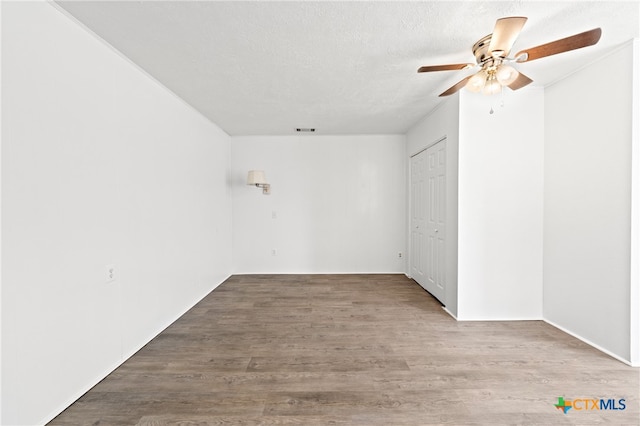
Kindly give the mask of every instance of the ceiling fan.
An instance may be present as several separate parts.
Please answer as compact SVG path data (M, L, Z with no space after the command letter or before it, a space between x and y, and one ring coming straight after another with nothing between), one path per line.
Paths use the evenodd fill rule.
M488 95L500 92L505 85L514 91L530 84L533 80L516 70L509 63L522 63L573 50L595 45L601 37L601 29L597 28L520 51L510 58L509 55L512 47L527 20L527 17L507 17L496 20L494 32L480 39L473 45L472 49L477 64L467 63L445 65L425 66L419 68L417 73L440 71L469 69L476 66L480 66L480 71L463 79L439 95L440 97L452 95L464 87L474 92L481 92Z

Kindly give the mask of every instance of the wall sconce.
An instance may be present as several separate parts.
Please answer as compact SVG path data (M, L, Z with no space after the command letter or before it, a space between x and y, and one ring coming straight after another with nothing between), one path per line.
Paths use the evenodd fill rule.
M263 189L263 194L268 195L270 194L270 184L267 183L264 171L260 170L252 170L248 172L247 185L255 186Z

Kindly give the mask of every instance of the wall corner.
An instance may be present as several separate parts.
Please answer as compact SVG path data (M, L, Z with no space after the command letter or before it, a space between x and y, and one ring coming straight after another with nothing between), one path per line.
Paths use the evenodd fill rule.
M630 283L630 361L633 366L640 366L640 39L636 38L633 42L632 78L631 141L631 214Z

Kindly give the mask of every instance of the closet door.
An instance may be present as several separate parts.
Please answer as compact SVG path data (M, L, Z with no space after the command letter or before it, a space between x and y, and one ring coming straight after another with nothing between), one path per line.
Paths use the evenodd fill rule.
M415 155L411 159L411 270L412 278L444 304L446 282L445 270L446 260L445 255L446 225L445 221L446 213L446 141L444 140Z

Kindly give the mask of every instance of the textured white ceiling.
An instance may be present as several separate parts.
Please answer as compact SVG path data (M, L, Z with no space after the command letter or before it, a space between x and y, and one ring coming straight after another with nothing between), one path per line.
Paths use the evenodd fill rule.
M507 16L528 16L528 21L514 46L514 52L597 27L604 29L601 41L595 46L517 66L538 85L549 84L604 55L611 49L639 35L640 1L612 2L589 1L535 2L512 1L504 2L397 2L225 1L57 1L58 5L231 135L272 135L293 134L296 127L315 127L318 134L386 134L403 133L442 101L437 95L468 74L468 70L421 74L416 72L420 66L465 62L473 62L471 47L476 40L492 32L496 19Z

